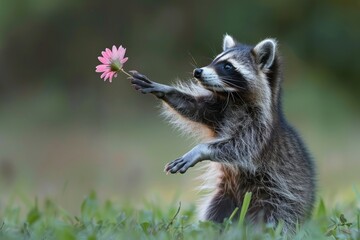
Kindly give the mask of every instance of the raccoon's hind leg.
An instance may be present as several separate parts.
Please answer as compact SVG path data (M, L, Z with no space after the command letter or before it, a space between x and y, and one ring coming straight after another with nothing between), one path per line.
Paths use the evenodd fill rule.
M225 218L229 218L235 209L236 208L236 204L235 203L231 198L220 191L214 195L210 201L210 203L206 207L204 216L205 220L213 221L218 223L222 223L223 222ZM235 215L235 219L238 218L239 212Z

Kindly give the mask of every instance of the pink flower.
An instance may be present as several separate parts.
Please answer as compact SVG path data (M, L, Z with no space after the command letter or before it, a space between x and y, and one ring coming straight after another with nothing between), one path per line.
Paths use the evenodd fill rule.
M108 48L105 49L105 51L102 51L102 56L97 57L102 64L96 66L96 72L102 73L100 77L104 79L105 82L108 78L110 83L111 82L112 82L113 77L117 77L117 73L122 70L125 74L126 73L123 69L123 65L128 59L128 57L124 57L125 55L126 49L121 46L117 49L115 45L114 45L111 50Z

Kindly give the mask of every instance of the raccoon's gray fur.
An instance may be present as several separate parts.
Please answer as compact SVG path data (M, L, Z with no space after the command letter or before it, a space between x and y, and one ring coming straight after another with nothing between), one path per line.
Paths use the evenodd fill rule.
M254 47L238 43L230 36L226 35L223 41L223 53L219 54L208 66L194 70L195 81L175 86L168 86L150 81L147 77L135 71L131 71L133 87L143 93L151 93L164 101L165 113L176 126L187 132L203 136L204 140L183 156L166 165L165 170L171 173L184 173L198 162L206 160L211 161L205 182L212 183L210 177L216 181L210 187L214 190L203 203L201 214L202 219L220 222L229 217L236 207L241 207L245 192L252 192L252 197L247 216L247 221L273 223L283 220L285 224L284 231L293 232L297 223L303 222L311 213L315 196L315 175L314 164L298 134L287 122L281 108L281 72L276 40L266 38Z

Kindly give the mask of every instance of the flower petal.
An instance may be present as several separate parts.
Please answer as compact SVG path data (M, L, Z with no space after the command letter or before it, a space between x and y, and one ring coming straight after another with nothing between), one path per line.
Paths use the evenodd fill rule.
M112 57L112 53L110 49L108 48L105 49L105 50L109 57L110 59Z
M106 64L110 64L110 60L107 58L102 57L98 57L98 59L101 63Z
M114 59L114 60L118 58L119 55L117 49L115 45L113 45L112 50L112 59Z
M113 45L112 48L112 52L115 53L117 52L117 49L115 45Z
M113 72L108 72L105 76L104 80L106 80L110 77Z
M125 58L121 59L120 62L122 64L124 64L126 61L127 63L128 57Z
M111 72L109 78L109 82L113 82L112 81L113 76L114 78L115 72Z
M105 76L108 72L103 72L100 77L100 78L104 78Z
M124 58L126 52L126 48L124 48L121 46L120 45L118 52L119 50L119 58L122 59Z
M109 70L110 70L110 66L108 65L100 65L96 66L96 72L103 72Z
M105 52L107 51L103 51L101 52L103 57L105 58L109 58L109 55Z

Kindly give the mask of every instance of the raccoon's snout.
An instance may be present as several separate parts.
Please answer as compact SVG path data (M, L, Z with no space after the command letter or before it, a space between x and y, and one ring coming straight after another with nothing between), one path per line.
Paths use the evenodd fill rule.
M198 79L202 77L201 76L203 71L204 70L200 68L196 68L195 70L194 68L193 75L194 77Z

